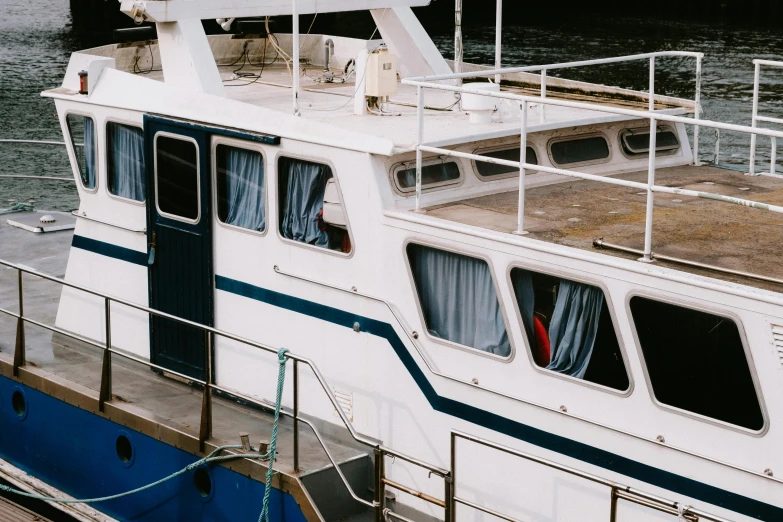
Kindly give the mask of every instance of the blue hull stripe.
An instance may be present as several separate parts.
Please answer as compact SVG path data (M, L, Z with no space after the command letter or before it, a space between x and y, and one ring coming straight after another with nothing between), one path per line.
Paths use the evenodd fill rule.
M74 235L72 241L72 247L84 250L108 257L125 261L147 267L147 255L146 253L108 243L77 235Z
M349 328L358 322L362 331L387 340L431 406L435 410L548 450L600 467L646 483L715 505L757 519L771 522L783 520L783 508L766 503L651 466L565 437L559 436L446 397L439 396L394 329L390 324L225 277L216 274L215 281L217 289ZM80 236L74 236L73 246L111 257L146 266L147 254Z
M390 344L434 410L472 423L548 450L693 498L751 517L767 521L783 521L783 508L778 507L654 467L565 437L559 436L446 397L439 396L398 335L390 324L270 290L218 275L216 279L216 288L231 293L349 328L358 322L363 332L386 339Z

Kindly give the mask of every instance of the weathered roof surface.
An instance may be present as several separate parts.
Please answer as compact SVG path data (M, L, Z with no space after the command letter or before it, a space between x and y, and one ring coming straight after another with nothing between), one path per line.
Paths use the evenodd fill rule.
M783 279L783 266L780 262L783 215L761 210L699 198L661 193L656 193L653 223L653 252L688 260ZM526 189L525 228L531 238L592 251L594 239L601 238L608 242L641 250L644 244L646 193L631 188L590 181L576 180L568 182ZM766 176L750 177L741 172L708 166L683 166L656 169L656 184L732 196L779 205L783 204L783 180ZM427 208L426 215L507 233L516 230L518 191L511 191ZM677 264L660 263L676 269L781 292L783 286ZM647 171L625 174L617 177L644 183L647 177ZM601 250L607 254L636 257L607 250Z
M49 522L49 519L43 517L18 505L7 499L0 497L0 519L4 522Z

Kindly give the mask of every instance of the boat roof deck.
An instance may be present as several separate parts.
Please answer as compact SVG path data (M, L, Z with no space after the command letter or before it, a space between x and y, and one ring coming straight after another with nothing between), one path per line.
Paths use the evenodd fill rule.
M656 192L653 222L653 252L706 264L783 279L783 265L780 261L783 216L772 212L700 198ZM593 181L576 180L526 189L525 226L530 238L587 250L593 250L593 240L602 238L607 242L641 250L644 245L646 193L636 189ZM731 196L779 205L783 205L783 179L766 176L749 177L741 172L708 166L681 166L656 169L656 184ZM508 233L516 231L518 191L511 191L493 195L471 198L424 209L429 216ZM727 280L779 292L783 291L782 285L661 261L661 265L701 275ZM646 171L615 176L619 178L645 183L648 175ZM604 253L634 259L640 256L604 249Z

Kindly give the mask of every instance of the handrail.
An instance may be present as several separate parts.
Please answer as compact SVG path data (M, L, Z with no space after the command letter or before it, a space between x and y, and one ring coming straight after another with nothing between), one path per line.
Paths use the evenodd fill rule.
M450 453L452 477L456 478L457 440L462 439L500 451L504 453L534 462L545 466L610 488L611 499L610 522L616 522L617 508L617 500L622 499L666 513L697 521L702 519L714 522L730 522L729 520L677 502L619 483L540 457L460 431L452 430L450 440ZM455 487L449 500L452 504L452 513L455 504L463 504L478 510L513 522L517 520L456 496L458 495Z
M758 59L754 59L754 83L752 102L751 127L756 128L758 122L763 122L779 124L783 124L783 119L765 116L759 116L758 111L758 106L760 83L760 65L783 68L783 61L777 61ZM756 151L756 134L751 134L751 138L749 160L749 175L756 175L755 169ZM776 175L776 161L777 151L776 136L770 136L771 144L770 167L769 175Z
M116 228L130 232L142 234L146 233L146 228L140 229L134 229L121 225L104 220L88 216L86 212L72 211L71 214L75 217L84 219Z
M424 363L427 369L432 375L506 398L530 406L578 420L594 426L606 429L619 434L628 436L660 447L661 443L656 439L649 438L553 407L539 403L489 387L443 373L436 369L425 355L418 342L410 333L411 329L390 303L382 298L360 292L355 288L348 289L285 271L275 265L273 269L277 274L371 300L383 304L391 313ZM683 454L754 476L783 484L783 479L736 465L666 443L665 447Z
M224 331L87 288L41 272L37 270L0 259L0 265L17 270L19 314L0 307L0 312L17 319L17 330L13 374L18 377L19 367L26 365L24 324L29 323L86 343L104 351L104 359L99 397L99 410L103 412L103 403L111 400L111 355L115 354L144 365L188 380L204 387L204 400L202 404L202 424L199 431L199 442L202 450L207 439L211 437L211 393L213 389L237 395L237 393L212 382L209 372L205 379L197 379L157 365L151 362L111 348L110 325L111 303L113 302L204 331L207 338L207 368L211 368L211 335L218 335L267 352L277 354L277 349ZM107 340L105 345L25 316L23 302L23 272L104 299ZM294 361L295 405L298 404L298 363L308 365L354 440L370 447L378 448L380 444L357 434L320 371L311 359L287 352L284 357ZM310 427L352 498L356 501L373 508L377 507L375 503L364 500L355 493L314 425L300 416L295 406L295 411L290 413L281 408L281 413L294 419L295 429L294 462L298 472L298 422L303 422ZM266 403L242 394L242 399L262 408L269 408ZM389 449L389 454L414 463L421 461ZM439 468L427 466L436 472Z

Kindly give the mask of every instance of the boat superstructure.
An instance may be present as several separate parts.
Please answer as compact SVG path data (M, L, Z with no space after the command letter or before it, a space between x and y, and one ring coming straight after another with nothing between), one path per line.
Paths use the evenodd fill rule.
M139 21L155 22L159 38L74 52L61 87L43 92L56 106L80 198L75 231L41 235L25 256L30 233L3 225L3 309L14 321L0 331L0 413L7 438L0 437L0 456L77 499L115 493L152 482L248 432L252 445L280 432L269 520L490 520L783 520L780 441L783 304L778 259L783 186L774 170L761 176L755 141L783 137L758 123L780 121L755 111L750 127L701 119L701 53L678 51L513 68L462 63L458 28L456 60L443 58L409 8L425 2L394 0L302 2L123 1L122 10ZM250 520L258 517L268 463L254 459L199 467L161 489L110 502L103 511L116 519ZM378 30L366 40L299 32L298 14L370 8ZM642 92L557 78L566 69L631 61L649 63L649 90ZM705 164L698 146L720 130L754 137L747 171L721 167L715 142L715 161ZM294 34L274 34L262 20L256 33L205 36L200 19L294 14ZM655 65L672 58L694 63L694 99L655 95ZM287 367L279 426L271 420L278 388L279 356ZM54 445L46 428L54 418L62 434Z

